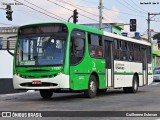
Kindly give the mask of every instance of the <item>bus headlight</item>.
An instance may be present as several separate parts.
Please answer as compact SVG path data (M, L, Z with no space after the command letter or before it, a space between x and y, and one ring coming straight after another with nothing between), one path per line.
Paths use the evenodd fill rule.
M62 73L63 72L59 72L58 75L61 75Z
M20 77L20 74L17 74L18 77Z

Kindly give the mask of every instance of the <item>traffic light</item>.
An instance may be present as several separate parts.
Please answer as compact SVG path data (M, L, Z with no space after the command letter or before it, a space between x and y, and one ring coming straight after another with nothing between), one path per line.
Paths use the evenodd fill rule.
M12 21L12 15L13 11L11 9L11 5L7 5L6 8L7 12L6 13L6 18L11 21Z
M76 8L73 12L73 23L77 24L76 23L78 22L78 13Z
M136 19L130 19L130 31L136 31Z

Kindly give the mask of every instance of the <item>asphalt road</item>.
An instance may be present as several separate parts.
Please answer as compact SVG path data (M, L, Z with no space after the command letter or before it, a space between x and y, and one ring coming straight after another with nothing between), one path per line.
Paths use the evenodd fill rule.
M51 99L49 100L43 100L39 94L38 90L37 92L32 91L20 93L12 94L8 94L0 95L0 111L103 111L113 111L112 115L113 113L114 115L114 111L150 111L160 111L160 88L160 83L152 83L151 85L143 87L140 87L138 92L135 94L129 94L123 93L123 89L109 90L104 94L100 94L96 97L91 99L83 97L83 93L54 93ZM142 120L147 119L160 120L160 117L108 117L88 117L84 119L103 119L101 120L112 119L120 120L122 119L126 120L130 119L130 120L134 119L135 120L139 119ZM76 118L74 117L69 118L60 116L61 117L55 117L53 118L59 120L63 119L68 120L71 120ZM42 118L40 119L54 119L49 117L47 118ZM85 118L79 117L75 120L81 119ZM16 118L16 120L21 119L23 119L21 118ZM34 118L35 119L39 120L40 118ZM24 119L28 120L26 119L28 118L23 118ZM1 117L0 120L2 119Z

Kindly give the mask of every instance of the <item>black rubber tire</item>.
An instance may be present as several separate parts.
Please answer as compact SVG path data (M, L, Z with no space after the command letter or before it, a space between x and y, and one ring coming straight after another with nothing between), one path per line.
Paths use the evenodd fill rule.
M101 94L105 94L107 91L107 89L98 89L98 91L97 92Z
M50 99L51 98L53 94L53 90L40 90L40 94L43 99Z
M136 76L134 76L133 79L132 87L124 87L123 89L124 93L136 93L138 90L138 80Z
M84 91L84 95L89 98L91 98L95 97L97 93L97 89L98 87L96 77L93 75L91 75L89 79L88 85L88 89Z

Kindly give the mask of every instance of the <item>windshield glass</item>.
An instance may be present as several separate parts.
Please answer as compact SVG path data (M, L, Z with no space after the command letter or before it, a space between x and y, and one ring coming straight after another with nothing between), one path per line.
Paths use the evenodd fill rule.
M48 65L63 65L64 61L65 46L66 46L67 35L66 28L61 29L63 25L59 26L55 25L57 26L43 26L41 28L38 26L34 27L34 31L32 28L27 28L25 31L24 27L21 33L19 33L17 49L16 60L16 64L22 66L27 66ZM37 28L40 32L36 32ZM48 29L46 28L48 27ZM64 28L64 25L63 26Z
M160 74L160 69L158 69L154 71L154 74Z

